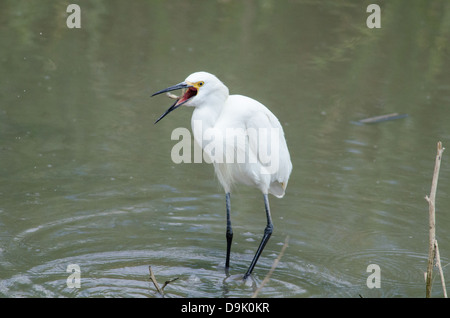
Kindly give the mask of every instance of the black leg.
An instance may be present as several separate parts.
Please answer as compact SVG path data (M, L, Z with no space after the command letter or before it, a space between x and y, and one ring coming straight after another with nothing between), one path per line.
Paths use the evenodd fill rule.
M271 235L273 231L273 224L271 219L269 203L268 196L267 194L264 194L265 212L266 210L267 223L262 240L254 257L245 275L244 276L244 280L248 278L248 277L252 272L263 250Z
M230 256L231 247L233 235L230 216L230 193L226 193L226 205L227 223L226 236L227 244L227 248L226 259L225 268L227 269L229 268Z

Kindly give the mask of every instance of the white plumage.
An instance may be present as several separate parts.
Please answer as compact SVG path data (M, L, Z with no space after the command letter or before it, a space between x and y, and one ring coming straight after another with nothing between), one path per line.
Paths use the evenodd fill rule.
M268 199L268 192L280 198L284 196L292 168L292 164L281 124L272 112L261 103L251 98L240 95L229 95L229 89L215 76L206 72L197 72L188 76L185 81L156 93L152 96L173 90L183 88L187 89L183 96L174 103L156 122L160 120L170 112L182 105L195 107L192 115L191 124L195 141L201 146L209 161L213 163L216 174L226 194L227 220L227 249L226 268L230 267L229 262L232 234L230 215L230 195L234 183L239 183L256 187L263 193L266 210L267 224L262 241L244 278L248 277L252 271L273 230Z

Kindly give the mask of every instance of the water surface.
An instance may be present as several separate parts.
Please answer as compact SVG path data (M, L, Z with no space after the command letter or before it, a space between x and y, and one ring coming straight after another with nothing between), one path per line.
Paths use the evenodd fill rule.
M424 275L428 252L428 206L423 197L430 191L437 141L450 148L450 78L449 74L450 4L446 1L378 1L382 10L382 29L367 29L367 2L303 1L78 1L82 16L81 29L66 28L66 1L7 1L0 3L0 258L0 296L6 297L159 297L149 279L149 265L160 282L179 277L165 289L167 297L249 297L262 282L289 236L289 244L268 284L259 292L260 297L421 297L425 295ZM187 75L201 69L215 74L235 93L253 97L268 106L283 124L294 167L285 198L270 197L275 231L247 284L239 282L254 254L265 227L264 204L259 191L239 186L232 194L232 216L234 235L229 276L225 274L225 196L208 164L173 164L169 153L176 142L170 139L173 128L190 126L191 109L179 109L156 125L152 124L172 103L165 97L148 97L158 90L183 81ZM437 197L437 235L446 278L450 277L449 213L450 161L444 151ZM76 263L81 269L81 288L67 288L67 267ZM370 263L381 267L381 288L369 289L366 284ZM408 114L405 118L368 125L358 120L391 113ZM433 296L443 296L438 278L434 281Z

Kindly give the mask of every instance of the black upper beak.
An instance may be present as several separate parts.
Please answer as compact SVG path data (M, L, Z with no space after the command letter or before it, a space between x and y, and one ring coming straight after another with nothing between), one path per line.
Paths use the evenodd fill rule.
M151 97L156 96L154 95L159 95L159 94L175 90L186 88L191 86L184 82L182 82L180 83L175 85L159 91L151 95Z
M157 92L150 96L152 97L159 94L171 91L180 89L187 88L191 86L184 82L180 83ZM181 103L177 104L180 99L178 99L171 107L156 120L154 124L158 123L161 119L162 119L168 114L186 102L187 102L187 100Z

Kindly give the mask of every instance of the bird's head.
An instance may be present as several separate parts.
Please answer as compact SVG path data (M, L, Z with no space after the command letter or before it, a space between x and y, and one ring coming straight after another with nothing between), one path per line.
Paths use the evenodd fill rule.
M205 104L220 101L225 101L229 94L228 89L217 77L212 74L205 72L197 72L188 76L185 81L157 92L152 95L152 97L159 94L180 89L185 89L183 96L176 101L164 114L159 117L155 124L163 118L169 113L182 105L199 107Z

